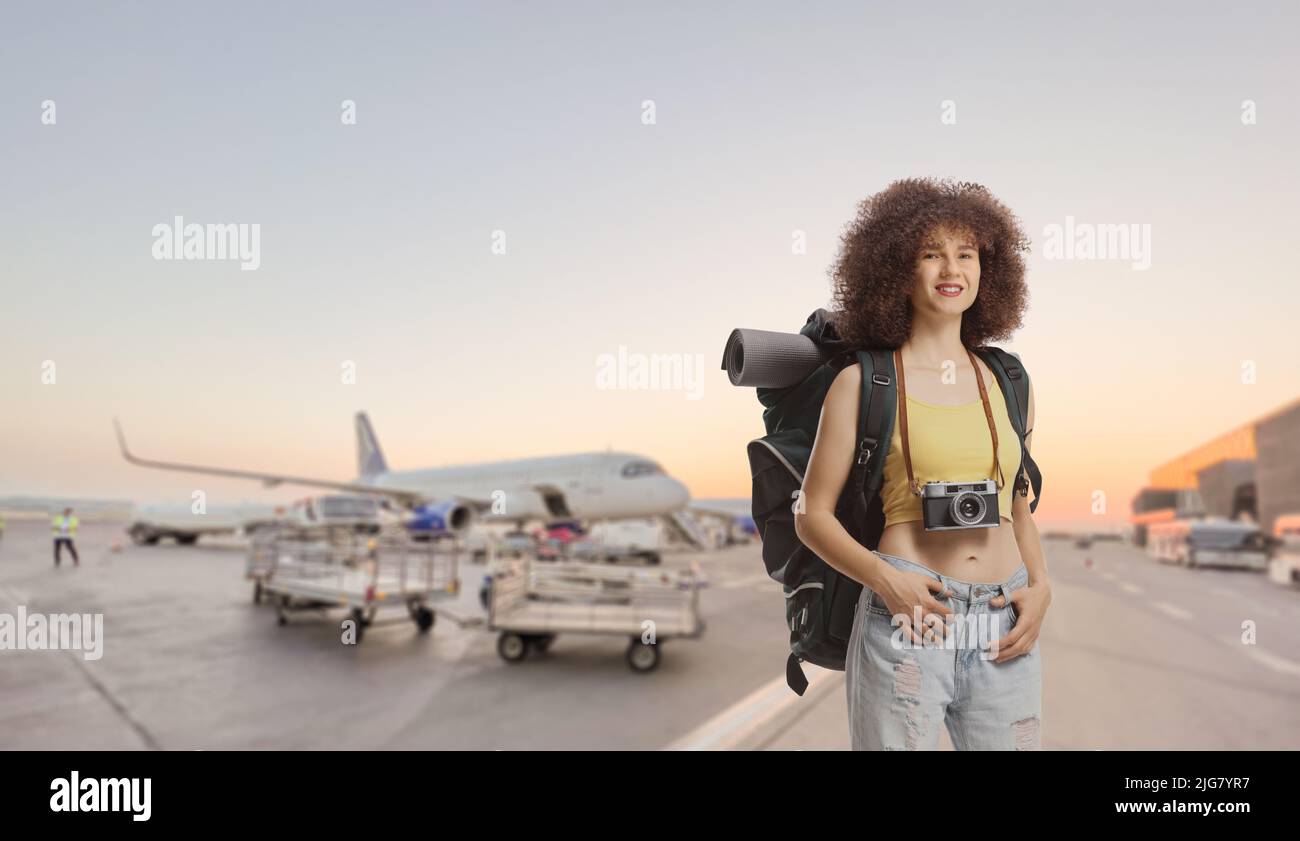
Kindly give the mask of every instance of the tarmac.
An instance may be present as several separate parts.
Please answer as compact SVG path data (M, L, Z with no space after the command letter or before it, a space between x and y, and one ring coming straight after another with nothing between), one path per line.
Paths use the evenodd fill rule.
M103 615L103 657L90 661L77 651L0 651L0 749L531 749L848 750L844 673L805 666L812 684L802 698L787 689L783 673L788 647L782 591L764 573L757 543L664 558L666 567L697 561L710 583L700 596L707 627L701 639L666 640L658 669L636 674L624 662L627 639L562 635L548 651L513 665L500 659L477 598L484 566L463 562L461 595L443 606L433 631L421 636L406 618L369 629L359 646L341 643L340 613L297 615L281 628L271 607L253 604L251 584L243 578L245 548L239 539L206 540L195 546L132 546L118 523L83 523L78 541L83 563L53 568L48 524L12 519L0 545L0 613L98 613ZM1042 747L1065 750L1298 749L1300 740L1300 592L1249 571L1168 567L1119 542L1100 542L1084 550L1067 541L1047 541L1054 597L1039 640L1044 669Z

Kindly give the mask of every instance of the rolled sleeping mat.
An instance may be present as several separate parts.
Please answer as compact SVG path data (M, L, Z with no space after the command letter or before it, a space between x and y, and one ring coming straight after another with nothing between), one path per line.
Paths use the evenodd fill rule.
M722 368L727 371L732 385L748 387L781 388L797 384L816 368L832 356L832 352L821 348L810 338L802 334L738 328L732 331L725 346Z

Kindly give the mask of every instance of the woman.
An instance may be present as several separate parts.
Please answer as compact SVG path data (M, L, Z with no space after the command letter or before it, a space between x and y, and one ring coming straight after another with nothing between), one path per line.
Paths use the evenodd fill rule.
M827 394L803 486L803 510L795 516L800 540L833 567L864 585L856 611L845 667L853 749L934 749L943 722L956 749L1036 749L1040 747L1041 675L1037 639L1052 596L1039 535L1030 515L1026 488L1016 493L1022 453L997 376L970 350L1010 337L1028 304L1022 255L1029 244L1013 214L980 185L928 179L900 180L864 202L843 236L841 254L833 270L839 335L857 347L893 348L900 402L880 491L886 522L876 553L865 548L849 534L833 513L853 463L861 373L856 363L840 373ZM926 482L995 481L999 515L996 526L926 530L919 493ZM1034 427L1034 401L1031 387L1026 431Z

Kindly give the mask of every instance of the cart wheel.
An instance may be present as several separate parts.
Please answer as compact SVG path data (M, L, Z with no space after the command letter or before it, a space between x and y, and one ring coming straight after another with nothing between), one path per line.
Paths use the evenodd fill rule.
M288 624L288 612L290 605L290 600L288 596L282 596L277 609L277 618L278 624L282 626Z
M429 631L435 623L436 614L430 608L426 607L421 607L416 614L416 621L418 628L421 633L425 633Z
M499 637L497 647L499 655L508 662L520 662L526 657L528 649L528 643L523 636L512 632L503 632Z
M365 629L369 623L366 620L362 608L353 608L349 617L353 620L355 628L355 642L359 643L362 641Z
M629 665L634 671L643 672L649 672L656 668L660 660L660 653L657 644L643 644L639 638L633 638L627 651L626 658Z
M255 583L253 593L253 600L254 604L261 604L263 597L263 588L260 580L256 580Z
M546 634L533 637L530 642L533 648L539 652L546 652L550 647L557 636L553 634Z

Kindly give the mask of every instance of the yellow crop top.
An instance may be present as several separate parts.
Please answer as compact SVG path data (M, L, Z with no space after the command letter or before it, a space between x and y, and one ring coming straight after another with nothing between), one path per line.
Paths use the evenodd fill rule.
M908 395L908 438L914 478L921 484L934 481L970 481L999 478L993 467L993 446L981 399L958 406L942 406L918 400ZM909 491L900 430L896 411L894 431L886 461L881 495L886 527L895 523L923 520L920 498ZM1020 440L1010 420L999 382L996 388L990 384L988 396L999 438L999 459L1005 483L1000 492L998 501L1000 516L1010 522L1014 489L1021 463Z

